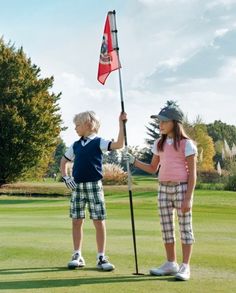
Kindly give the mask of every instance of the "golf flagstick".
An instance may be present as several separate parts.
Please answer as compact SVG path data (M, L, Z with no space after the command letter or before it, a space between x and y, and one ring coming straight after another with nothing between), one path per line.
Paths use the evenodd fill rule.
M135 226L134 215L133 206L132 185L132 180L130 170L130 165L128 160L125 162L127 163L128 183L129 198L130 206L131 221L132 229L133 244L135 260L135 271L134 275L144 275L138 272L138 261L137 254L136 239ZM115 10L111 12L112 14L111 21L112 19L112 36L114 37L113 41L115 45L115 50L117 51L118 61L120 65L120 60L119 52L117 31L116 20L116 14ZM123 89L122 84L121 69L119 65L118 71L119 73L119 86L120 90L121 108L121 112L125 112L124 100L123 95ZM128 144L126 126L126 121L123 121L124 136L125 142L125 153L127 156L128 152Z

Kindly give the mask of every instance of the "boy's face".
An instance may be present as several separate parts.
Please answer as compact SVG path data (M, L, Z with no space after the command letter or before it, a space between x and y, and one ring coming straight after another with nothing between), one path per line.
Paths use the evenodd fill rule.
M87 136L89 132L89 125L86 123L76 122L75 125L75 129L78 135L81 136Z

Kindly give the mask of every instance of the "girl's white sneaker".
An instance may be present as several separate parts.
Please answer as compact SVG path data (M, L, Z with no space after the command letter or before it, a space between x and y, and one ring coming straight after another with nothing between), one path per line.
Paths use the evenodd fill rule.
M181 264L179 270L175 276L176 279L179 280L186 281L190 279L190 266L187 264Z
M157 268L153 268L150 270L150 274L152 275L161 276L170 275L174 275L179 271L179 267L177 263L175 262L170 262L168 261L161 266Z

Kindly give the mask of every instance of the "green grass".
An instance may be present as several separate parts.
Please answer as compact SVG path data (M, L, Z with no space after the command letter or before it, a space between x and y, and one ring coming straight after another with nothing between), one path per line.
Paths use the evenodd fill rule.
M117 292L201 292L235 292L236 284L236 212L236 192L197 190L195 194L194 217L194 225L196 240L192 260L192 279L188 282L177 282L171 277L152 277L147 274L149 269L160 264L164 261L164 252L161 238L156 206L156 183L154 179L136 177L134 191L134 202L139 262L139 271L146 274L142 276L134 276L134 262L130 220L129 204L126 187L106 187L106 199L108 214L107 226L108 234L107 253L116 267L115 272L99 272L94 268L96 252L94 227L88 218L84 227L84 245L83 252L87 265L85 269L71 271L67 270L66 265L70 257L72 248L71 233L71 224L68 215L69 197L53 198L37 198L1 195L0 203L0 292ZM178 260L181 261L181 253L179 239L177 243ZM60 185L55 184L56 188L64 188Z

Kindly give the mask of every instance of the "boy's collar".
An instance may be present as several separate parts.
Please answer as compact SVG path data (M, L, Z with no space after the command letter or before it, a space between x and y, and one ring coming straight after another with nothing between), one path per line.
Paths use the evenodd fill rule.
M87 137L87 138L92 139L94 139L97 135L94 133L93 133L88 136Z
M81 138L93 140L91 139L94 139L97 135L94 133L91 134L85 137L84 136L82 137Z

